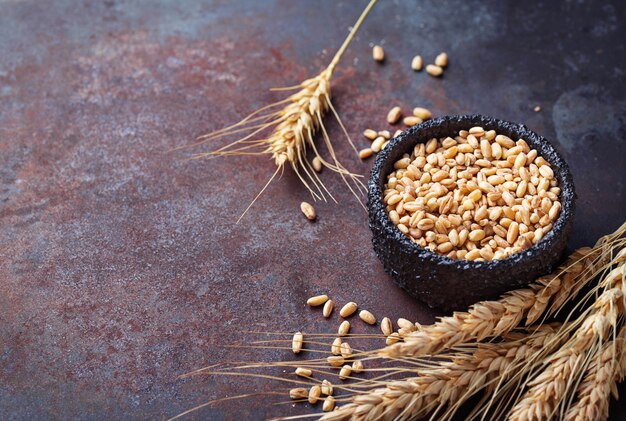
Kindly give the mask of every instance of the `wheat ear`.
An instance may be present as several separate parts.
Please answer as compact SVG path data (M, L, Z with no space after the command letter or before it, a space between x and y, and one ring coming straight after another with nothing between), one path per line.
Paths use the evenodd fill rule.
M607 288L598 298L591 308L582 315L580 325L569 340L555 353L546 359L544 370L528 383L529 389L525 396L512 408L508 419L518 421L548 419L558 413L562 414L569 398L573 395L575 385L580 384L581 378L591 361L591 357L599 353L603 343L615 335L617 331L618 319L624 316L624 308L626 297L626 265L622 263L612 270L600 284Z
M593 360L576 392L577 400L565 414L565 421L606 420L609 414L609 404L611 395L618 399L616 384L624 379L626 372L626 355L624 351L624 343L626 339L626 332L623 327L616 339L605 343L599 356Z
M443 360L428 368L419 368L414 371L419 376L391 382L384 387L374 389L364 394L356 395L351 402L324 416L320 419L326 421L355 420L402 419L414 419L430 415L431 419L444 420L452 418L460 405L481 390L488 390L496 388L498 384L520 369L528 358L549 343L555 348L559 343L554 341L558 325L545 324L522 333L509 334L501 343L479 343L472 350L441 356L452 360Z
M626 240L621 237L626 231L626 222L615 233L600 238L593 248L580 248L570 255L564 264L551 274L538 279L527 288L515 290L505 294L498 301L485 301L475 304L466 312L456 312L451 316L442 318L434 324L423 328L406 336L404 342L393 345L381 350L381 355L389 357L434 355L453 346L472 340L480 341L486 338L499 336L521 325L529 325L543 317L547 317L559 311L563 304L577 296L581 289L604 270L616 251L623 247Z
M355 152L358 153L336 111L331 101L331 78L338 63L377 0L371 0L349 33L347 37L327 67L318 75L292 87L277 89L281 90L300 89L285 99L257 110L239 122L227 127L199 137L196 143L184 147L196 146L221 137L237 134L243 137L216 150L194 154L193 159L214 156L245 155L270 155L277 169L259 193L241 215L240 220L259 197L288 163L315 200L335 199L322 182L306 156L309 149L319 159L322 165L341 176L355 196L360 200L355 189L365 191L365 186L360 180L360 176L349 171L339 162L323 121L325 115L330 111L336 118ZM322 157L313 140L319 131L322 135L331 160Z

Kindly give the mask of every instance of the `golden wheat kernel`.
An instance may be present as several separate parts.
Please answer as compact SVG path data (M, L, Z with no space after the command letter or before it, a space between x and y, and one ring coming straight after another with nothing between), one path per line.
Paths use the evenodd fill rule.
M474 217L475 221L481 226L485 226L489 224L488 217L488 213L487 206L483 205L476 210Z
M323 411L325 412L329 412L334 410L335 404L335 400L332 396L328 396L324 399L323 406Z
M296 332L293 337L292 342L292 350L294 354L298 354L302 350L303 342L303 334L300 332Z
M312 161L312 165L315 171L319 173L320 172L322 171L322 162L320 158L316 156L317 157L314 157Z
M550 199L546 197L541 200L541 210L545 213L547 214L550 210L552 205L552 203Z
M324 305L322 313L325 318L328 318L331 314L333 310L334 306L334 303L332 299L329 299Z
M310 388L310 389L308 393L308 402L311 404L316 404L318 401L321 395L321 389L319 385L315 385Z
M381 151L382 149L383 144L388 140L381 136L378 136L373 142L370 149L374 152L377 153Z
M474 208L474 203L472 200L468 199L466 200L464 200L462 204L462 208L465 210L470 210Z
M417 228L424 231L432 229L434 227L435 223L432 219L428 218L423 218L425 219L420 220L417 225Z
M488 248L480 248L479 250L478 248L481 257L486 260L492 260L493 258L493 251Z
M469 134L473 135L478 138L483 136L485 133L484 129L482 127L478 126L475 126L469 129Z
M411 68L415 71L421 71L423 67L423 60L421 56L419 55L417 55L412 59L411 64Z
M407 127L411 127L414 126L423 122L422 119L419 118L414 116L406 116L408 117L404 117L403 122Z
M415 326L412 322L407 319L403 318L399 318L397 321L397 325L401 328L409 329L413 329L416 327Z
M381 329L382 333L386 336L389 336L392 332L393 334L393 326L391 321L388 317L384 317L381 322Z
M552 179L554 176L553 170L547 165L541 165L539 168L539 172L541 175L542 176L548 179Z
M481 200L482 195L482 191L480 189L476 189L469 193L470 194L466 197L474 202L479 202L477 201Z
M340 325L338 329L338 332L339 336L345 336L349 333L350 327L350 323L347 321L343 321Z
M500 217L502 213L502 208L500 207L493 207L489 212L489 219L492 221L497 221Z
M321 393L325 395L329 396L333 394L333 385L328 380L324 379L321 384Z
M295 374L302 377L311 377L312 375L312 370L300 367L299 367L295 369Z
M374 141L373 140L378 136L377 132L371 129L366 129L365 131L364 129L363 135L366 139Z
M348 358L351 356L353 352L351 347L348 342L343 342L340 348L341 354L344 358Z
M388 112L387 117L387 122L390 124L396 124L399 120L400 119L402 114L401 109L399 106L395 106Z
M509 149L514 147L515 146L515 142L507 136L503 135L498 135L495 137L495 141L500 144L503 148L505 148Z
M494 175L487 177L487 182L492 185L495 186L499 185L504 183L505 181L504 177L497 175Z
M469 131L465 130L460 130L459 132L459 136L462 138L466 139L468 137L469 133Z
M442 76L443 72L443 68L439 66L432 64L430 64L426 66L426 70L428 74L434 77Z
M536 149L532 149L526 154L527 156L527 164L533 163L538 157L538 153ZM540 156L539 158L541 158Z
M394 194L394 195L390 197L387 201L387 204L390 206L396 205L398 203L402 200L402 196L399 194Z
M358 306L355 302L348 302L341 308L340 313L341 317L347 318L348 317L352 315L357 310Z
M470 251L469 251L465 254L464 258L468 260L475 260L481 257L479 249L474 249Z
M308 397L308 393L307 389L303 388L292 388L294 389L290 389L289 394L290 398L294 400L307 398Z
M358 373L362 372L364 367L363 364L361 360L357 360L352 363L352 371L356 373Z
M352 367L350 365L346 364L341 369L339 374L339 378L342 380L344 380L350 376L352 371Z
M436 56L435 61L435 65L436 65L440 67L446 67L448 64L448 57L446 53L444 52L443 52Z
M345 361L345 360L342 356L338 355L340 356L331 356L327 357L327 362L333 367L339 367L343 365Z
M341 353L341 348L342 342L341 338L337 337L339 338L335 338L331 346L331 353L334 355L340 355Z
M490 142L486 139L485 140L484 138L480 140L480 148L483 158L490 160L492 157L492 150Z
M376 319L374 315L370 312L366 310L359 311L359 315L360 319L367 323L371 325L373 325L376 323Z
M359 151L359 158L364 160L372 156L373 152L374 151L370 148L366 148Z
M372 50L372 56L375 61L380 62L384 61L385 56L383 47L379 45L375 45Z
M328 302L328 296L324 294L325 295L320 295L311 297L307 300L307 304L310 306L318 306L324 304L327 300Z
M400 333L394 332L386 338L386 345L389 346L394 344L400 341L401 339L401 338L399 334Z
M554 202L550 209L548 213L550 220L555 220L557 217L561 209L561 205L560 202L556 201L557 202Z
M382 136L383 137L387 140L389 140L391 137L391 133L387 130L382 130L378 132L378 136Z
M458 152L458 148L456 146L452 146L447 149L443 153L444 158L449 159L455 158Z
M463 143L465 144L459 144L458 147L458 152L461 153L473 153L474 149L472 146L467 143Z
M480 144L477 138L472 134L468 134L467 139L469 145L474 149L478 149L480 148Z
M406 169L411 163L411 159L409 158L402 158L394 163L394 168L397 169Z
M399 129L395 131L393 135L393 139L394 138L400 135L400 133L401 135L403 131Z
M425 152L428 154L432 154L437 149L438 145L438 141L436 138L432 138L426 143L425 148Z
M543 165L549 165L549 163L542 157L537 157L534 162L537 167L539 167Z
M516 143L516 145L520 147L525 154L527 154L530 152L530 148L526 141L525 140L520 138Z
M441 253L447 253L451 251L454 247L451 242L446 242L441 244L440 243L437 247L437 250Z
M401 337L405 337L409 335L416 330L413 328L410 329L406 328L399 328L398 333L399 336Z
M316 214L315 210L312 205L306 202L302 202L300 205L300 208L302 212L308 220L313 221L316 219Z
M519 225L517 222L513 221L514 222L511 222L508 228L506 239L508 243L513 244L517 238L517 237L519 233Z
M425 108L421 107L414 107L412 113L413 111L413 115L423 120L427 120L432 118L432 112L429 110Z
M481 229L474 229L476 230L472 230L469 234L469 239L472 241L476 242L482 240L484 237L485 239L485 231Z

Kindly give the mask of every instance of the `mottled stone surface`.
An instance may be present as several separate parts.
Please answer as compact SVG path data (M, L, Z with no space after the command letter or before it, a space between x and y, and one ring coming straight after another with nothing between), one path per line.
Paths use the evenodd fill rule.
M335 331L337 314L330 323L303 304L308 295L327 290L339 304L353 299L380 316L405 317L428 324L436 314L408 297L384 273L371 248L366 214L338 178L327 171L322 176L341 204L317 203L318 221L312 225L303 218L297 206L309 197L290 171L277 181L238 226L235 220L274 170L272 161L257 156L187 162L188 152L168 152L199 135L235 121L257 108L282 97L268 88L294 84L318 72L328 61L366 1L323 2L313 7L309 1L201 1L197 0L71 1L0 0L0 411L5 419L163 419L210 399L270 388L266 380L215 377L178 380L176 376L207 364L241 359L278 360L292 357L281 350L249 351L223 347L256 337L247 331ZM364 127L386 128L384 116L393 105L430 107L436 115L478 113L521 123L552 141L570 164L579 197L570 247L592 243L600 235L616 229L626 216L624 178L626 94L624 88L626 14L623 2L541 1L387 1L380 2L342 62L333 81L334 103L359 147L367 144L358 134ZM229 401L197 412L198 419L258 418L305 412L305 407L273 406L269 400ZM442 80L410 71L410 59L418 52L428 62L445 49L451 62ZM351 170L368 175L372 160L362 164L354 156L335 123L328 124L340 158ZM371 60L370 43L384 43L387 59L382 67ZM620 404L612 406L612 419L619 419ZM355 322L356 333L373 331Z

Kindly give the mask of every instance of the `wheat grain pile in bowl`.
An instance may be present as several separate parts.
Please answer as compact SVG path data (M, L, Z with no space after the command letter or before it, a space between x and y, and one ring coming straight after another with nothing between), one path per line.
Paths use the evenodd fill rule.
M388 175L383 195L389 217L402 233L419 245L451 258L484 261L504 258L528 248L540 241L552 227L560 212L561 206L559 199L560 189L550 164L522 139L512 139L493 130L487 131L480 127L473 127L459 132L457 136L430 140L415 146L411 154L406 154L394 164L394 171Z

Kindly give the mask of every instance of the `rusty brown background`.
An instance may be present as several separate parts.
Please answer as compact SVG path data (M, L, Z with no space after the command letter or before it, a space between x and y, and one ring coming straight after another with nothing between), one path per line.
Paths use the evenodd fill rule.
M186 162L187 152L168 152L199 135L232 123L257 108L283 97L268 88L291 85L317 73L329 60L367 1L260 1L140 0L70 1L0 0L0 413L3 419L164 419L210 399L285 387L265 380L213 377L178 380L176 376L207 364L242 359L273 361L292 357L284 351L247 351L224 347L256 337L247 331L334 331L337 315L329 322L303 304L308 295L328 291L339 304L353 299L380 316L405 317L428 323L437 313L408 298L383 272L372 251L365 213L336 176L326 171L322 177L341 203L317 203L319 219L314 225L303 218L297 206L309 196L289 171L267 191L240 225L235 220L273 172L273 162L260 156ZM374 10L340 64L333 85L334 100L346 126L361 147L367 144L358 134L366 127L387 128L384 117L392 105L429 107L436 114L480 113L525 123L554 142L571 165L579 195L578 210L571 246L586 244L621 225L626 215L624 184L625 136L625 7L622 1L382 1ZM197 419L252 419L307 412L308 408L272 405L279 397L227 402L197 411ZM439 51L448 51L451 63L442 80L409 70L411 57L419 52L429 63ZM351 152L336 123L329 121L329 131L344 164L366 176L372 161L361 163ZM388 59L382 67L371 60L370 43L384 44ZM619 419L624 404L612 405L612 419ZM372 332L356 322L355 332Z

